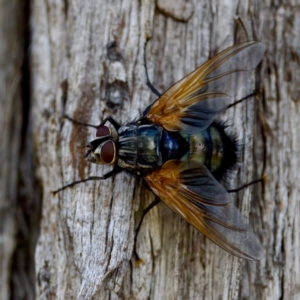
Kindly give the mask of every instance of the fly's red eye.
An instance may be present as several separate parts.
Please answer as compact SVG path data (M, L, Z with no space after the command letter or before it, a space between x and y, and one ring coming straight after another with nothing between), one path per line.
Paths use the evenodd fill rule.
M106 126L100 126L97 130L96 137L102 137L110 135L110 133L111 133L109 128Z
M115 157L115 147L113 142L111 141L107 141L103 146L102 144L101 151L101 158L103 162L108 164L113 162Z

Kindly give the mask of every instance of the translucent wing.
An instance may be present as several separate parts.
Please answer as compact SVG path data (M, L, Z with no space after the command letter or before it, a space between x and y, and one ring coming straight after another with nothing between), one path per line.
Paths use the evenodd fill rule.
M166 205L178 214L222 248L233 255L250 260L259 260L262 255L262 248L258 239L254 233L250 231L248 226L243 220L239 211L231 201L229 194L215 178L211 174L205 166L192 162L181 162L176 160L166 161L162 168L152 173L145 178L148 184L155 194L166 203Z
M215 119L217 115L224 111L232 102L233 98L250 74L253 69L260 63L265 51L265 45L255 42L246 42L226 49L194 71L182 79L170 88L158 99L144 111L144 116L153 122L162 125L166 130L173 131L183 130L188 133L192 134L206 129Z

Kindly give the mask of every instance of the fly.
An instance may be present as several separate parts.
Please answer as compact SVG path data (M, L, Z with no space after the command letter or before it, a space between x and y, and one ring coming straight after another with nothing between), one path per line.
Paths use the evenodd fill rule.
M143 178L150 189L171 209L222 248L233 255L250 260L259 260L262 255L262 248L256 235L252 232L244 221L239 210L233 203L229 193L220 182L229 170L237 164L238 149L236 141L233 136L227 133L224 124L217 120L218 116L230 106L240 86L261 61L265 51L265 46L257 42L247 42L227 48L223 51L186 76L161 95L151 86L152 90L159 96L155 102L146 108L140 117L121 126L111 117L107 117L97 129L96 139L89 143L86 158L91 162L98 164L109 164L114 166L113 170L100 177L91 177L85 180L105 179L123 170L127 171L137 177ZM108 122L112 124L111 128L104 125Z

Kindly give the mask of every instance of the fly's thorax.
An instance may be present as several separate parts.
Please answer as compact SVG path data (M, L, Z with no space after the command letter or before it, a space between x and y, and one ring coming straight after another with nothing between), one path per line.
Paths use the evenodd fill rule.
M86 158L91 162L98 164L113 164L117 161L116 138L116 134L111 132L109 128L105 126L100 126L97 130L96 136L98 137L87 145L88 151L86 154Z
M151 124L143 125L129 124L121 127L119 131L118 147L118 165L122 168L124 168L134 172L139 175L141 175L156 169L162 166L162 156L160 147L162 136L162 129L159 125Z

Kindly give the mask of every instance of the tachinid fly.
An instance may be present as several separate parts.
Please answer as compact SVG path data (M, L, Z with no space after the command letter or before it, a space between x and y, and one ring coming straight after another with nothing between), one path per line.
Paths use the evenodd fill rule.
M226 172L237 162L237 148L236 143L230 135L226 133L225 126L216 119L233 101L238 90L262 59L265 51L264 45L256 42L246 42L226 49L172 86L143 112L142 116L121 126L111 117L106 118L97 129L97 138L88 145L89 149L86 156L89 161L99 164L114 164L114 169L99 179L105 179L118 172L124 170L144 179L149 188L170 208L195 227L223 249L234 255L245 259L256 260L261 258L262 250L259 240L249 229L227 191L220 182ZM104 125L108 120L112 124L113 130Z

